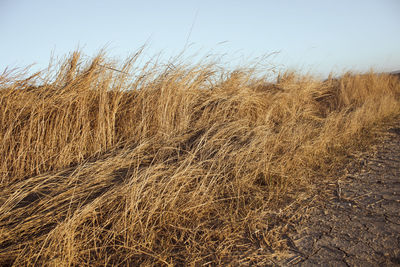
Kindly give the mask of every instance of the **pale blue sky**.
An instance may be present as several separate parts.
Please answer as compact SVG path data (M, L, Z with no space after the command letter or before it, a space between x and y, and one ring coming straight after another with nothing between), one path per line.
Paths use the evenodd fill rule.
M109 55L122 58L133 52L146 42L150 43L146 55L152 55L162 50L166 56L173 56L179 53L185 45L189 36L190 47L187 54L192 52L226 54L225 60L242 63L272 52L281 52L270 60L274 63L324 76L331 71L339 73L345 70L365 71L372 67L380 71L400 70L400 0L308 0L244 1L233 0L171 1L77 0L0 0L0 73L7 67L22 67L35 62L34 70L45 68L48 64L51 52L60 57L80 47L85 54L92 56L101 48L107 44Z

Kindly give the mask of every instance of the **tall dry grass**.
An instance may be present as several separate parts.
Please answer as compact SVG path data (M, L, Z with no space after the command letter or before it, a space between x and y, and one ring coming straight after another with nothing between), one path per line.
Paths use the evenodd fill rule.
M368 145L371 139L369 132L373 127L400 114L400 83L397 77L381 74L346 74L337 79L331 78L323 82L293 73L282 73L273 84L247 70L229 72L220 70L213 64L155 66L148 64L134 72L136 55L118 67L107 62L101 55L88 62L81 59L76 51L60 67L55 75L43 73L29 78L4 74L0 80L0 170L1 174L0 215L0 263L11 265L49 265L53 266L138 264L151 265L249 263L253 261L266 264L286 246L281 234L298 213L299 201L308 196L317 182L336 170L352 150Z

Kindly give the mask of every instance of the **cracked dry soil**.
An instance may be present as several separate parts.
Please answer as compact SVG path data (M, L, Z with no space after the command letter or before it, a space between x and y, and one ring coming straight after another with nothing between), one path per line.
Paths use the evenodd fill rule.
M289 256L278 265L290 266L400 266L400 127L392 125L384 130L382 141L376 148L374 152L363 153L345 169L345 175L335 183L329 184L328 193L329 197L317 202L304 216L304 221L289 233L287 238L290 249Z

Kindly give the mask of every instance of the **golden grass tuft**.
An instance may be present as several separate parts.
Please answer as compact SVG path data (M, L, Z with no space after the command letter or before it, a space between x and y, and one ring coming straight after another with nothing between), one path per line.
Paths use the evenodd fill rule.
M273 84L249 71L220 71L215 64L178 64L166 66L147 64L141 69L135 69L136 55L118 67L106 61L103 54L86 63L76 51L59 68L57 73L43 73L27 78L17 74L0 77L0 264L7 265L136 265L214 264L255 262L267 264L286 247L282 234L288 225L299 213L299 202L308 196L317 182L336 170L353 150L369 144L372 139L369 132L373 127L400 114L400 83L397 77L384 74L346 74L337 79L331 78L323 82L293 73L283 73Z

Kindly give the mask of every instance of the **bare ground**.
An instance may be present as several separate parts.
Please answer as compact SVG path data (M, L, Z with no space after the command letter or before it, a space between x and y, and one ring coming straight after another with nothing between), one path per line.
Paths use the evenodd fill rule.
M335 182L328 183L325 192L318 196L305 214L301 223L289 231L287 239L290 250L289 256L275 265L291 266L400 266L400 120L396 119L396 123L386 126L380 130L381 136L379 144L371 151L357 155L346 168L342 177Z

